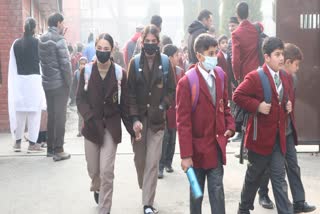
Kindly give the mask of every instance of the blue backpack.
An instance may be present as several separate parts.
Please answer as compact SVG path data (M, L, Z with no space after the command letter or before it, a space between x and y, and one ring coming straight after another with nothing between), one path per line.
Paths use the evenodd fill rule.
M167 76L169 71L169 59L167 55L163 54L161 54L161 68L164 76ZM137 54L134 58L135 70L136 74L140 74L138 73L142 71L142 68L140 68L140 62L141 54Z

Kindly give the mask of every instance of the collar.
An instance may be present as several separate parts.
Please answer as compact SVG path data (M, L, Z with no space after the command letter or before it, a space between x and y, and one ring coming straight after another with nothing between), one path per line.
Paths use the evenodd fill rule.
M280 77L279 72L276 72L272 69L266 64L267 67L273 79L274 79L274 75L277 73L279 75L279 79Z
M221 51L223 55L226 60L228 59L228 57L227 53L226 53L222 51Z
M216 78L215 75L214 71L212 70L209 72L208 72L205 70L198 64L199 65L197 65L200 72L206 81L208 79L210 74L214 76L214 78Z

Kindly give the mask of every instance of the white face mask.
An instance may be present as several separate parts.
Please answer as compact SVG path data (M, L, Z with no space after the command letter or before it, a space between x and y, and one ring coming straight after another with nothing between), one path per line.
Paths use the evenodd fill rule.
M205 59L202 63L203 67L208 71L212 70L216 67L217 63L217 59L216 55L215 57L206 56L202 55L202 56L206 58Z

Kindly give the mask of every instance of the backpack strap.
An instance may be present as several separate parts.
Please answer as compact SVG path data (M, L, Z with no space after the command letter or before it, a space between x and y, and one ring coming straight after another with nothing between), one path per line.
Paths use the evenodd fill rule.
M87 63L85 66L85 70L84 77L85 81L84 90L87 91L88 89L88 85L92 71L92 68L93 64L91 63Z
M135 54L134 61L136 75L136 77L139 73L140 72L143 70L140 68L140 60L141 54L137 54L136 56Z
M186 74L188 79L190 91L191 97L192 108L192 112L194 112L196 108L197 102L198 104L199 94L199 80L195 67L194 67L187 71Z
M115 68L115 73L117 82L118 92L118 104L120 104L121 98L121 83L123 75L122 67L119 65L115 63L114 62Z
M224 88L224 83L225 73L222 69L221 67L217 66L216 66L214 70L217 72L219 77L221 81L222 90L222 94L223 94Z
M264 96L264 101L267 103L271 103L272 96L272 92L270 83L268 77L265 73L261 67L258 68L258 73L262 84Z
M169 59L167 55L163 54L161 54L161 58L162 70L165 76L166 75L169 73Z
M272 92L271 87L267 74L264 72L262 67L259 67L257 71L259 75L260 81L261 81L264 95L264 101L267 103L271 103L272 99ZM256 113L253 118L253 126L254 130L253 135L253 140L255 141L257 138L257 130L258 126L257 124L258 122L257 117L257 113Z

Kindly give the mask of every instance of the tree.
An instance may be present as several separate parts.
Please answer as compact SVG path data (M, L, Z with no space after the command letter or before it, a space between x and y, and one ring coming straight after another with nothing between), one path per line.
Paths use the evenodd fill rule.
M221 36L221 34L225 34L230 37L230 34L228 28L228 22L230 17L232 16L236 16L236 4L242 0L223 0L222 3L222 15L220 21L220 28L219 32ZM248 3L249 7L249 20L252 21L261 21L262 19L261 4L262 0L247 0L246 2Z

